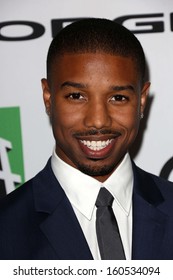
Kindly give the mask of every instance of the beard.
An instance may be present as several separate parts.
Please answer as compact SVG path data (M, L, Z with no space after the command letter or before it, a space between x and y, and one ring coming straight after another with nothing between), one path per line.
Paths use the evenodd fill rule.
M78 170L79 170L83 173L92 177L99 176L104 176L108 175L112 173L116 166L115 165L107 166L109 165L97 166L94 167L89 165L83 164L82 164L78 162L77 164Z

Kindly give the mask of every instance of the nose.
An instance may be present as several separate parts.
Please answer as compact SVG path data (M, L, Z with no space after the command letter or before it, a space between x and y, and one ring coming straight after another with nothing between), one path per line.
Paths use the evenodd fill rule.
M96 101L87 103L89 104L88 105L86 113L84 123L85 121L85 126L88 128L102 129L103 128L110 127L111 123L111 117L109 113L108 107L108 103L107 105L106 102L99 100Z

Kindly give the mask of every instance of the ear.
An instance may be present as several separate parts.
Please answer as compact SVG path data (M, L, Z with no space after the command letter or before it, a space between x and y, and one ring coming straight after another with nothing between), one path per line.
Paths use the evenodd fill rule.
M43 98L45 106L46 111L49 116L51 112L51 95L50 90L49 88L47 78L46 80L45 78L41 80L42 87L43 93Z
M141 100L140 105L140 112L141 116L143 115L145 107L147 102L147 98L149 94L150 82L145 82L141 92L141 97L139 98L141 98L140 102Z

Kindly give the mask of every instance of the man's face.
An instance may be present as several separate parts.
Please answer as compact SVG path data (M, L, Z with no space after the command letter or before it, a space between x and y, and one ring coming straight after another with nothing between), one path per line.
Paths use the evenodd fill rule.
M68 164L97 179L102 182L109 177L119 164L136 137L138 131L140 120L140 115L144 109L148 92L149 82L141 86L140 78L135 63L131 58L118 56L114 56L104 53L86 53L84 54L66 54L56 58L53 64L50 88L48 85L47 80L43 79L42 83L45 106L50 115L54 135L56 142L56 152L59 157Z

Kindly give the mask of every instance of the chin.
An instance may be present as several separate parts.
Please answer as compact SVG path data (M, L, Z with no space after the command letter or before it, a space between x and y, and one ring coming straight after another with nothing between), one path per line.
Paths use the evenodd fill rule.
M101 176L106 176L110 174L115 169L115 165L109 166L111 165L98 166L84 165L80 164L79 166L78 164L78 169L83 173L88 175L92 177Z

